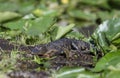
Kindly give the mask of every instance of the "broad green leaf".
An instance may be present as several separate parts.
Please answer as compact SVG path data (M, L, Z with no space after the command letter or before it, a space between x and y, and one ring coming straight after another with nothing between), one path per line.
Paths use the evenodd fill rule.
M34 4L35 4L34 0L29 0L31 1L23 1L22 3L18 3L19 5L19 10L18 11L23 14L26 14L32 12L32 10L36 9L35 8Z
M82 73L84 74L79 74L77 78L101 78L99 74L92 74L94 73L90 74Z
M4 1L0 2L0 11L14 11L18 9L18 5L15 3L11 1L12 2L8 1L5 1L3 2ZM11 6L11 4L12 4L12 5Z
M97 13L96 11L97 17L101 18L102 21L104 21L108 19L113 18L114 14L107 11L98 11Z
M55 78L77 78L77 77L80 73L81 72L85 71L85 69L83 68L64 68L60 70L59 71L56 75L55 73Z
M110 8L108 4L108 0L81 0L80 2L84 3L88 5L98 6L104 8L109 9Z
M120 55L120 51L115 51L117 52L111 52L102 57L97 63L94 69L92 70L96 72L97 72L101 71L105 69L107 69L107 67L111 65L115 65L120 62L120 58L119 60Z
M0 4L0 11L16 11L20 13L25 14L30 13L34 8L35 10L35 8L34 4L36 4L36 0L32 0L28 1L24 0L23 1L17 0L11 0L13 1L10 0L6 1L2 1L0 0L1 1Z
M6 25L4 26L13 30L15 29L16 30L23 30L23 26L25 26L25 25L27 21L28 20L22 20L21 18L21 20L10 22L3 24Z
M89 1L91 0L82 0L80 1L89 5L91 4L92 5L100 5L106 2L106 0L95 0Z
M60 38L70 31L71 31L71 29L76 25L73 24L71 24L65 27L61 26L58 27L58 29L57 34L55 40L59 39Z
M75 18L78 18L84 20L91 21L96 19L96 15L92 13L88 12L90 11L86 12L79 10L71 10L70 12L69 10L69 15Z
M120 47L119 43L120 45L120 38L115 40L111 42L118 47Z
M75 32L73 31L69 33L66 35L66 37L71 38L79 39L83 39L84 37L85 36L81 33L79 32Z
M101 18L102 21L106 21L105 20L117 17L120 17L120 11L118 10L112 10L111 12L105 11L98 11L96 12L97 16L97 17Z
M108 20L99 25L99 26L93 34L94 37L97 41L98 39L98 43L99 42L101 46L107 46L108 43L107 42L113 43L112 42L112 41L118 39L116 40L120 39L120 33L119 35L120 31L120 19L118 18L114 19Z
M119 63L114 66L112 65L108 67L109 70L114 71L120 71L120 62L117 62Z
M21 16L21 15L17 13L13 12L0 12L0 23L3 22L15 19L16 18L22 17Z
M78 68L74 67L68 68L65 67L61 69L56 73L55 72L54 78L100 78L100 74L91 73L90 71L85 71L85 69L83 68Z
M42 17L32 21L30 21L31 26L29 27L27 33L31 35L40 35L41 33L45 33L45 32L49 31L49 29L52 25L54 22L54 18L49 16L46 16Z
M109 72L105 78L119 78L120 76L120 71L111 71L110 74Z

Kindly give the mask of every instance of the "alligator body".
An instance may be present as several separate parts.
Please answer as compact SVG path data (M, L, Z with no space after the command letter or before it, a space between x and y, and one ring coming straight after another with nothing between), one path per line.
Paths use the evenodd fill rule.
M90 48L90 44L81 40L72 39L64 38L62 39L61 39L45 44L43 44L32 46L17 45L13 43L10 43L9 41L2 39L0 39L0 49L4 51L4 50L7 51L11 51L17 49L19 51L24 51L34 55L39 55L41 58L41 56L47 58L54 58L49 60L49 61L51 64L51 66L57 68L55 67L68 66L77 66L90 67L94 65L93 59L94 55L92 54L91 53Z

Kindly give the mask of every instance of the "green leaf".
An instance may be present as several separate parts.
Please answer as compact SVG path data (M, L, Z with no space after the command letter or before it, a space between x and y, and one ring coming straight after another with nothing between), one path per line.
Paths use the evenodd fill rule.
M16 30L23 30L23 26L25 26L25 23L28 21L26 20L20 20L16 21L10 22L3 24L6 25L4 26L13 30L15 29Z
M30 21L31 26L29 27L27 33L30 35L41 35L39 34L44 33L48 31L49 31L49 29L52 25L54 22L54 18L49 16L46 16L42 17L32 21Z
M111 52L107 54L98 61L94 69L92 70L96 72L97 72L107 69L108 66L113 65L117 65L115 64L119 63L120 59L119 60L120 55L120 51L115 51L117 52Z
M108 4L108 0L83 0L79 1L81 2L88 5L97 6L108 9L110 8Z
M120 39L120 33L119 35L120 31L120 18L118 18L114 19L108 20L99 25L99 26L93 34L93 36L97 41L98 39L98 43L99 42L101 46L107 46L108 45L107 41L108 42L112 43L113 40Z
M92 13L88 12L84 12L79 10L71 10L70 12L69 10L69 15L75 18L78 18L84 20L91 21L96 19L96 15Z
M108 74L107 75L105 78L119 78L120 76L120 71L112 71Z
M8 1L5 1L3 2L4 1L0 2L0 11L14 11L18 9L18 4L15 3L11 1L12 2ZM11 6L11 4L12 4L12 5Z
M72 67L71 68L67 67L64 67L61 69L56 73L55 72L54 78L100 78L100 75L98 74L92 73L89 71L85 71L85 69L84 68Z
M71 24L65 27L61 26L58 27L58 29L57 34L55 40L59 39L63 36L70 31L71 31L71 29L76 25L73 24Z
M35 5L36 1L34 0L27 1L25 0L21 1L19 0L15 0L11 1L10 0L6 1L1 1L0 4L0 11L16 11L23 14L28 14L29 13L34 9L35 9L34 3ZM12 4L12 5L11 6L11 4Z
M115 13L111 13L107 11L98 11L97 13L96 11L97 17L101 18L102 21L104 21L108 19L113 18L113 17Z
M36 9L35 8L34 3L36 3L32 0L28 1L23 1L22 3L18 3L19 5L19 10L18 11L23 14L26 14L32 12L32 10Z
M69 33L66 35L66 37L71 38L79 39L83 39L84 37L85 36L81 33L76 31L77 32L73 31Z
M0 23L3 22L11 20L17 18L21 17L21 15L17 13L13 12L0 12Z
M55 78L77 78L77 77L80 73L81 72L85 71L85 69L83 68L64 68L60 70L59 71L56 75L55 73Z

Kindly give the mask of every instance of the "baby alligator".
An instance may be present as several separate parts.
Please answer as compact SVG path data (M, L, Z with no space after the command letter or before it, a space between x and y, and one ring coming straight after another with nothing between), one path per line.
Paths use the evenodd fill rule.
M67 66L65 65L69 66L67 65L72 66L77 66L75 65L80 66L89 67L94 65L93 59L94 55L91 53L90 48L90 44L81 40L72 39L64 38L63 38L46 44L42 44L33 46L29 46L17 45L9 42L9 41L2 39L0 39L0 49L4 51L4 50L7 51L11 51L17 49L19 51L23 51L27 52L31 54L37 55L47 58L45 57L49 58L53 58L52 57L54 58L49 60L51 64L53 67L57 67L58 65L61 66Z

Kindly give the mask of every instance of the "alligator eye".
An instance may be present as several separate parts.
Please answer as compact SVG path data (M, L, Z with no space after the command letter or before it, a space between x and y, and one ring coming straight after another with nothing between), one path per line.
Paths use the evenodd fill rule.
M76 44L74 43L71 44L71 49L74 50L78 50L78 48Z

